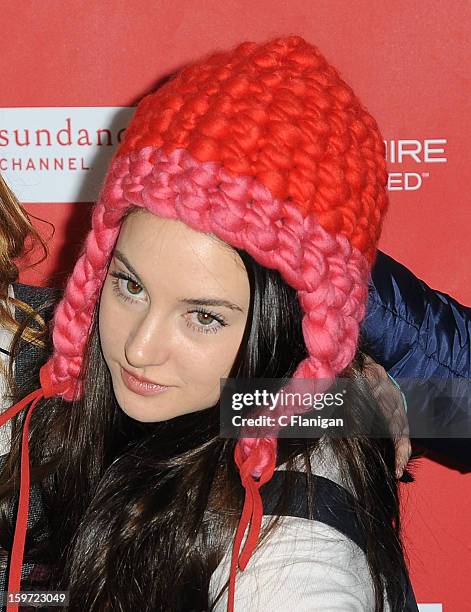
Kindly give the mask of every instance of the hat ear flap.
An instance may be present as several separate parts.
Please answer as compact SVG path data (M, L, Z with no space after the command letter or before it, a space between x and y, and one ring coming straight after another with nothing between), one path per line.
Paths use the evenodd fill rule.
M334 379L336 375L349 365L355 356L359 332L358 323L355 317L347 317L341 312L329 309L320 317L316 310L310 310L305 313L302 320L302 326L304 339L309 356L300 363L292 378L321 379Z
M120 226L107 227L103 219L105 207L101 201L94 210L92 228L87 237L83 254L79 258L69 279L63 297L56 310L54 317L53 339L55 352L48 364L48 369L52 385L58 388L58 394L70 401L81 396L79 378L83 361L84 350L91 324L94 311L107 270L108 262L119 232Z
M300 273L302 277L304 289L298 291L298 296L303 313L302 328L307 351L309 355L298 367L294 375L295 378L319 378L331 379L351 363L356 352L359 333L359 325L365 314L368 288L369 264L365 256L349 244L348 240L341 234L333 238L318 226L316 239L312 239L305 248Z

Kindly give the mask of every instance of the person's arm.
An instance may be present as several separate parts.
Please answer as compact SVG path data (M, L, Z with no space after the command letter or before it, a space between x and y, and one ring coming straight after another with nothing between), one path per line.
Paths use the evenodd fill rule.
M446 410L436 410L428 416L433 419L436 428L444 431L450 424L462 423L465 428L471 419L471 400L469 395L471 372L471 308L465 307L445 293L432 289L404 266L382 252L378 252L371 276L367 313L362 326L361 334L367 353L393 376L397 378L423 380L442 380L448 384L452 379L462 383L455 386L455 397ZM469 467L471 463L471 444L468 438L456 438L436 437L416 440L420 445ZM432 410L432 403L423 404L422 410ZM408 408L414 410L413 402Z
M372 270L367 311L362 327L362 335L366 340L371 351L371 356L387 369L391 374L411 377L430 376L445 377L454 376L471 378L471 308L464 306L445 293L432 289L404 266L379 250L377 258Z
M285 612L290 609L300 612L311 612L315 610L321 612L368 612L374 610L374 597L372 581L363 551L353 542L333 528L321 522L300 518L286 517L283 521L253 555L244 571L237 574L235 590L235 612L259 612L263 610L274 612ZM217 594L229 575L230 551L225 556L211 577L210 590L211 600ZM214 608L215 612L224 612L227 608L227 589ZM386 603L385 611L390 610Z

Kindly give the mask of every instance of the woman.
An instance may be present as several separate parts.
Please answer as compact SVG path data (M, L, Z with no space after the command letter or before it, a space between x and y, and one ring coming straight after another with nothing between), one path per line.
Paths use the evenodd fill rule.
M355 434L367 418L384 433L374 397L362 373L363 356L357 345L360 322L364 315L370 270L387 205L384 149L377 125L338 74L315 48L296 36L259 45L248 43L195 64L141 102L109 171L82 257L77 263L54 318L54 355L41 371L41 387L3 415L1 423L18 412L23 423L23 458L17 440L2 473L2 504L6 508L21 478L16 534L6 517L0 528L3 548L13 549L8 591L19 591L28 500L29 448L32 480L41 483L50 531L38 544L30 530L25 550L28 560L42 560L51 566L48 588L70 591L69 610L231 610L286 609L286 600L298 610L417 610L408 585L400 538L393 440L385 437L279 438L277 429L265 437L222 438L219 430L220 379L278 379L283 388L296 379L327 388L338 375L350 379L347 416Z

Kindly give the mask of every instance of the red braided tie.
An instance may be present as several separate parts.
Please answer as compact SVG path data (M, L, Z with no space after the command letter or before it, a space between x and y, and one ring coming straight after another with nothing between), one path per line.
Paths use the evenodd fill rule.
M238 566L242 572L246 567L256 546L260 532L263 513L263 505L259 490L261 486L271 479L276 465L276 456L273 444L267 440L259 440L257 445L245 459L240 443L235 446L235 460L240 472L241 480L245 490L245 496L243 509L235 537L232 554L229 585L227 612L234 612L235 580ZM253 473L262 461L266 462L258 481L254 479ZM239 556L240 547L247 527L249 531L242 551ZM267 464L267 451L269 459Z

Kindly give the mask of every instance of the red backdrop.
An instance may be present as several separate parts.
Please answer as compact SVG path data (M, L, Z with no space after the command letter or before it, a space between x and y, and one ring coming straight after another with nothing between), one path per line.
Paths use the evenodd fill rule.
M2 2L2 30L0 107L100 107L131 106L163 76L205 53L250 39L258 41L280 34L298 33L314 43L342 73L377 120L387 143L390 162L390 207L380 247L413 270L428 283L471 305L471 240L471 209L468 196L469 138L469 71L471 4L465 0L416 2L377 0L327 0L308 2L301 0L176 0L169 2L150 0L103 0L99 2L70 0L65 3L45 3L32 0L20 2ZM443 610L453 612L470 610L471 538L468 514L471 503L471 477L422 458L416 468L416 483L403 489L405 535L418 602L443 604ZM84 203L28 203L28 211L55 224L48 261L21 278L28 283L62 285L88 225L90 204ZM8 152L0 140L0 156ZM47 227L38 222L38 226L47 233Z

